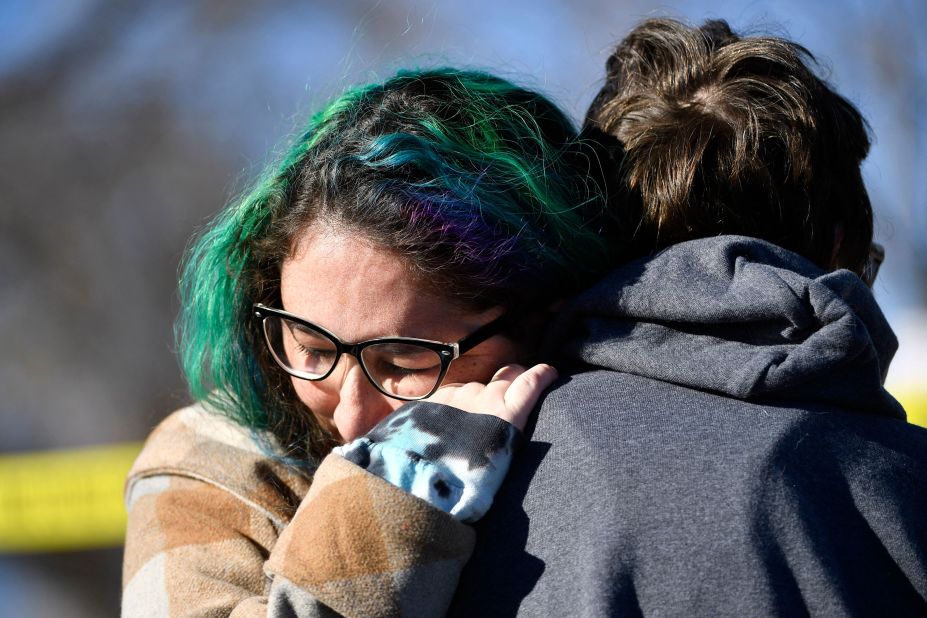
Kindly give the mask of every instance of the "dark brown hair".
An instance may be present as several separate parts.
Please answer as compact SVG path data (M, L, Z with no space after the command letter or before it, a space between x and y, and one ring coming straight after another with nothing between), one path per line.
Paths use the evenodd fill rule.
M635 239L647 253L681 241L722 234L739 234L761 238L801 254L826 269L844 267L862 273L872 238L872 210L859 168L870 146L866 123L856 108L814 73L815 57L801 45L778 37L740 37L723 21L712 19L697 29L671 19L652 19L639 24L618 46L607 62L607 80L588 111L584 131L588 136L604 135L616 140L618 166L615 195L624 201L615 208L632 210L640 216Z

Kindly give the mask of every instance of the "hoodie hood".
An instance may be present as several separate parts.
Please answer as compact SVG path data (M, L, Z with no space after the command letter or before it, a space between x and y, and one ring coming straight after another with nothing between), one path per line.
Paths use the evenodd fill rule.
M597 367L624 372L746 400L796 400L821 403L904 419L904 409L881 387L898 342L867 286L852 272L843 270L827 273L804 258L765 241L739 236L722 236L679 243L651 257L623 265L568 305L552 330L551 344L572 359Z

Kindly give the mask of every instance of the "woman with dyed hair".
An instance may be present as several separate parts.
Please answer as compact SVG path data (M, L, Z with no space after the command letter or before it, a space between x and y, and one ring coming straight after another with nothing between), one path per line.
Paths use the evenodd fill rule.
M182 311L177 327L183 367L196 403L170 416L155 430L130 474L127 490L129 516L124 573L123 614L345 615L431 614L444 612L474 541L471 523L486 512L507 468L515 439L539 396L557 375L549 365L530 365L546 307L592 281L612 264L607 222L585 154L568 119L544 97L483 73L436 70L401 73L385 82L348 91L312 118L307 130L249 192L229 205L196 240L186 259L181 282Z

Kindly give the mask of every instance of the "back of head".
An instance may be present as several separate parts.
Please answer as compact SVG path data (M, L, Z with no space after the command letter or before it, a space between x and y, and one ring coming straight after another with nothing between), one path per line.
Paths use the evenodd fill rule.
M870 147L866 124L857 109L812 72L813 55L796 43L777 37L740 37L723 21L709 21L697 29L667 18L644 21L622 41L608 60L606 82L587 112L585 132L603 132L617 142L620 191L612 192L626 201L615 208L641 211L637 236L642 252L654 251L677 242L722 234L738 234L761 238L801 254L826 269L842 267L863 273L872 237L872 210L859 168Z

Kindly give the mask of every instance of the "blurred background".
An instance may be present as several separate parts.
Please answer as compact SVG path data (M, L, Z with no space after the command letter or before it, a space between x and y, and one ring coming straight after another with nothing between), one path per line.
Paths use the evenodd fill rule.
M137 444L164 415L187 402L171 344L177 264L188 238L275 153L275 146L298 129L311 111L352 83L383 79L398 67L449 64L488 69L547 93L578 120L600 85L609 49L641 18L666 14L695 21L722 16L741 32L769 32L794 38L821 58L828 79L860 108L871 123L876 142L864 169L876 213L876 235L888 253L874 291L902 343L889 377L889 387L910 407L923 406L927 373L927 137L927 4L918 0L874 2L807 2L803 0L663 3L644 1L470 0L466 2L225 0L138 2L3 0L0 4L0 537L0 613L12 616L117 616L120 585L119 512L83 503L97 496L114 504Z

